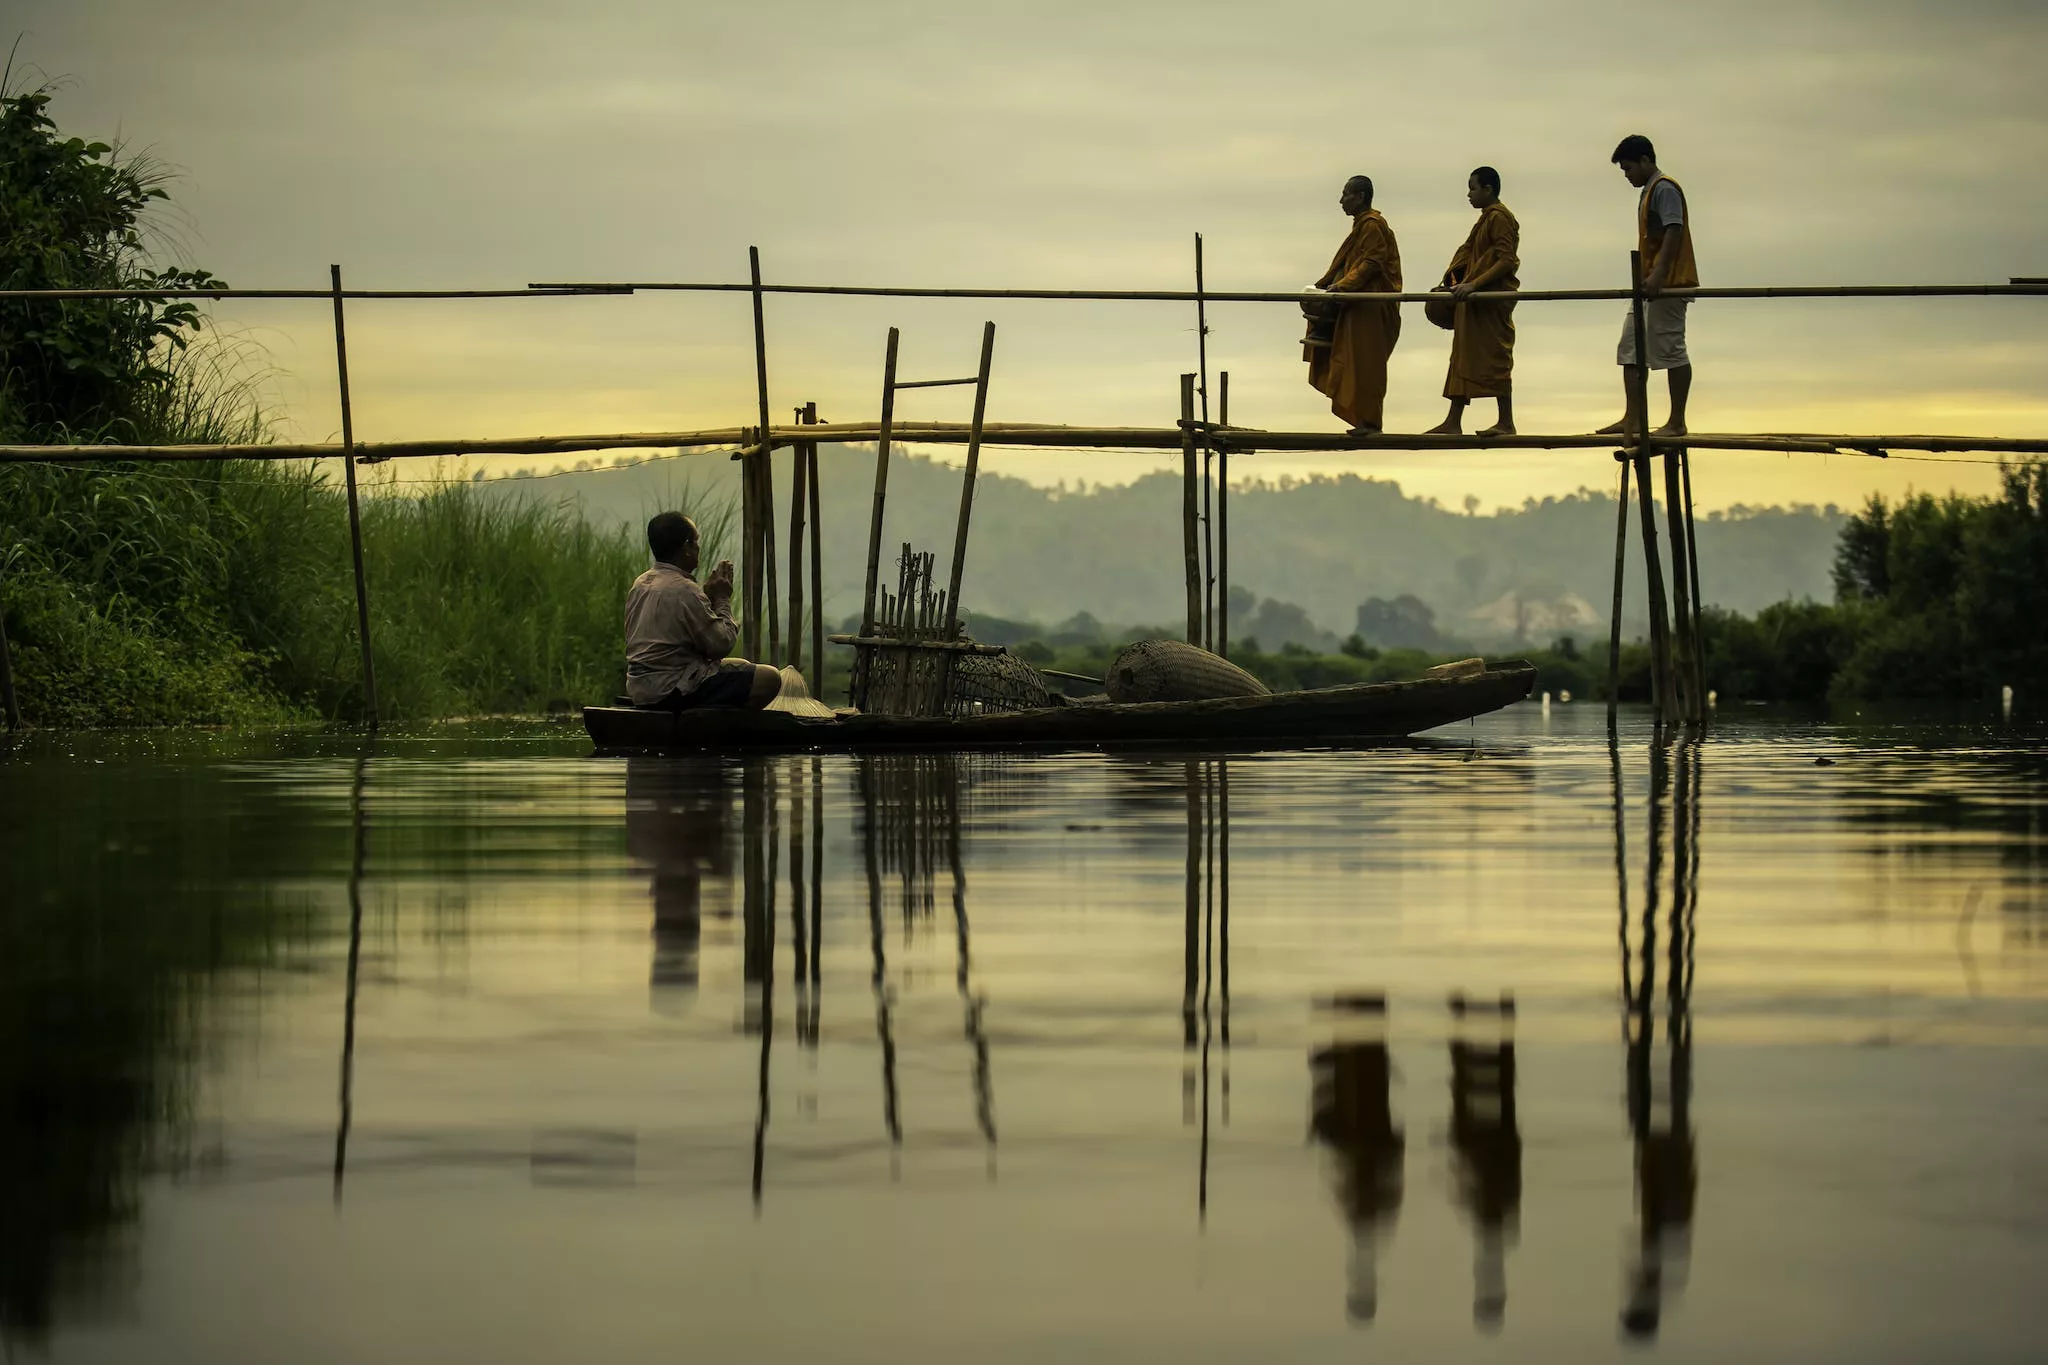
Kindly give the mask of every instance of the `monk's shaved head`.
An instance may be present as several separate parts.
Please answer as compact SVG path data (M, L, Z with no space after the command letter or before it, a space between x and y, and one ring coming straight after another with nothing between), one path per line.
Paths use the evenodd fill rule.
M1361 195L1369 205L1374 195L1374 187L1371 178L1362 174L1350 177L1345 183L1344 188L1347 193L1355 192Z

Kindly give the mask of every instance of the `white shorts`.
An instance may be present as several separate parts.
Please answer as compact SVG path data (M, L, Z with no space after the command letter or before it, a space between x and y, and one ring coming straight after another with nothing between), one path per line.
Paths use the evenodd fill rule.
M1689 366L1690 362L1686 347L1685 326L1689 299L1663 297L1645 301L1645 326L1652 369L1669 369ZM1622 332L1617 354L1618 364L1626 366L1638 364L1632 312L1624 316Z

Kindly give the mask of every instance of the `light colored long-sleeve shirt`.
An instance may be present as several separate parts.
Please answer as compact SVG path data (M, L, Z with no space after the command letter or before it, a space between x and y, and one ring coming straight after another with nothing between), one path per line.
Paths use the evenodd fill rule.
M625 604L626 668L627 694L635 705L652 705L677 689L686 693L717 672L739 632L727 598L715 604L695 580L667 562L657 562L633 582Z

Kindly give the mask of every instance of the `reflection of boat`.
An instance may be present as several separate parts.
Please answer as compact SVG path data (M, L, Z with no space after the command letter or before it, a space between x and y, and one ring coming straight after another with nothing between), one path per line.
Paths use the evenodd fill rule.
M1079 704L950 718L857 714L815 720L773 711L700 710L671 712L614 707L584 707L585 726L600 752L692 749L811 749L1040 747L1106 747L1149 744L1247 744L1288 746L1402 737L1497 710L1529 695L1536 672L1531 664L1514 660L1497 662L1476 674L1201 701Z

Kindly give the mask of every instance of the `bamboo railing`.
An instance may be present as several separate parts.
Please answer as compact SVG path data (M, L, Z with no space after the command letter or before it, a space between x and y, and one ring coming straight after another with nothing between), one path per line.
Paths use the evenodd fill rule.
M501 289L344 289L336 266L328 288L93 289L0 290L0 299L57 301L103 299L328 300L334 309L337 373L343 416L342 441L259 445L0 445L0 464L342 459L346 476L367 726L378 723L354 466L386 460L484 455L563 455L635 448L726 454L743 462L743 550L750 653L801 660L802 548L797 539L809 530L813 669L823 667L817 446L848 443L988 444L1013 447L1182 452L1189 640L1227 654L1228 542L1228 457L1261 452L1609 450L1622 465L1610 673L1610 722L1615 689L1630 474L1642 507L1658 721L1705 719L1698 633L1699 592L1696 538L1692 535L1690 453L1695 450L1886 456L1891 451L2048 455L2048 439L1941 435L1762 433L1523 435L1495 437L1271 431L1229 424L1226 374L1218 422L1208 420L1207 311L1211 305L1322 302L1427 302L1431 292L1216 291L1206 288L1200 237L1196 238L1195 289L1062 289L770 284L762 280L758 251L751 248L749 282L545 282ZM363 442L355 441L346 363L344 301L526 299L619 296L643 292L746 293L752 295L757 387L755 425L685 431ZM771 425L764 306L769 294L890 298L1192 303L1196 309L1199 369L1184 378L1179 421L1168 427L1084 427L1028 423L893 423L815 423L815 404L791 427ZM2017 276L2002 284L1739 286L1661 291L1664 296L1691 300L2024 297L2048 296L2048 278ZM772 455L783 447L795 449L787 649L782 643L776 603ZM1630 301L1639 334L1645 292L1634 260L1629 288L1474 292L1476 302ZM1665 458L1665 503L1672 538L1674 622L1666 618L1661 557L1656 547L1648 461ZM4 621L0 623L0 708L17 725ZM971 509L971 485L960 514L963 537ZM1211 456L1220 460L1221 487L1212 486ZM958 565L950 598L957 611Z

